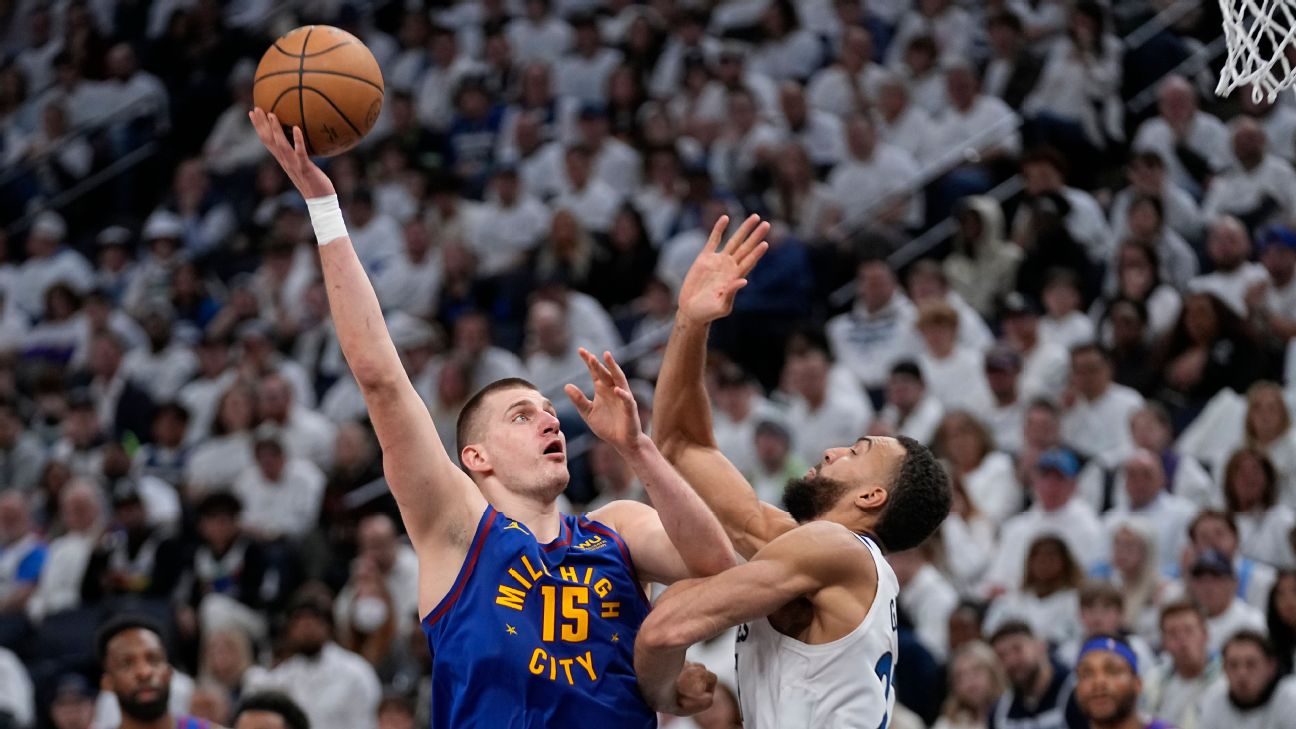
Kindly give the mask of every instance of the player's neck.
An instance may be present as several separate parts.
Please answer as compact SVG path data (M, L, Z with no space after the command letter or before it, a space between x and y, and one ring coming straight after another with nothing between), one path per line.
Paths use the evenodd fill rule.
M523 524L540 544L549 543L561 534L561 516L555 499L540 500L538 497L512 492L500 486L486 496L497 511Z
M123 716L118 729L175 729L176 721L168 712L162 716L152 721L142 721L127 716Z

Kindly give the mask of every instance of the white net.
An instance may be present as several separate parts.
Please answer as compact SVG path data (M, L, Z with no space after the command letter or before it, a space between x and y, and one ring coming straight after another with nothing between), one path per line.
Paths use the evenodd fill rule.
M1296 0L1220 0L1228 52L1216 90L1219 95L1226 95L1237 88L1249 85L1254 99L1258 102L1263 99L1273 101L1279 92L1296 82Z

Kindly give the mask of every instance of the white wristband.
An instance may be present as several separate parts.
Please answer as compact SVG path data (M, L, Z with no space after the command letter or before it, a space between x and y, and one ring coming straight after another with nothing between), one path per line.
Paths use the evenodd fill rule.
M340 208L337 194L305 200L316 236L318 245L322 247L333 241L348 235Z

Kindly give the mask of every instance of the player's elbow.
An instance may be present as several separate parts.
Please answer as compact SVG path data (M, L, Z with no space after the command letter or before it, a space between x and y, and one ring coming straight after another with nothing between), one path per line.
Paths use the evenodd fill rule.
M708 577L717 575L737 565L737 559L733 551L727 547L708 550L702 555L691 561L690 567L694 577Z
M390 367L385 366L377 362L356 362L351 365L352 374L362 392L366 397L374 395L381 395L395 392L400 386L402 382L403 372L393 372Z
M670 610L653 610L643 624L636 638L636 648L648 651L664 651L685 648L693 644L686 621L672 616Z

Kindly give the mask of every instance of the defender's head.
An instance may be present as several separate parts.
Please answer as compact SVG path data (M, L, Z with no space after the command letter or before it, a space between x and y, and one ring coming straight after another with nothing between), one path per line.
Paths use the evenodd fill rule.
M555 498L565 489L568 479L565 439L553 404L531 383L518 377L492 382L468 400L459 414L456 431L460 461L473 479L480 484L485 478L494 477L509 491Z
M783 500L790 514L799 522L822 519L839 523L854 531L870 532L888 552L913 548L924 541L949 514L951 503L951 489L948 476L929 449L911 438L862 437L850 446L825 450L823 460L801 478L788 482Z

